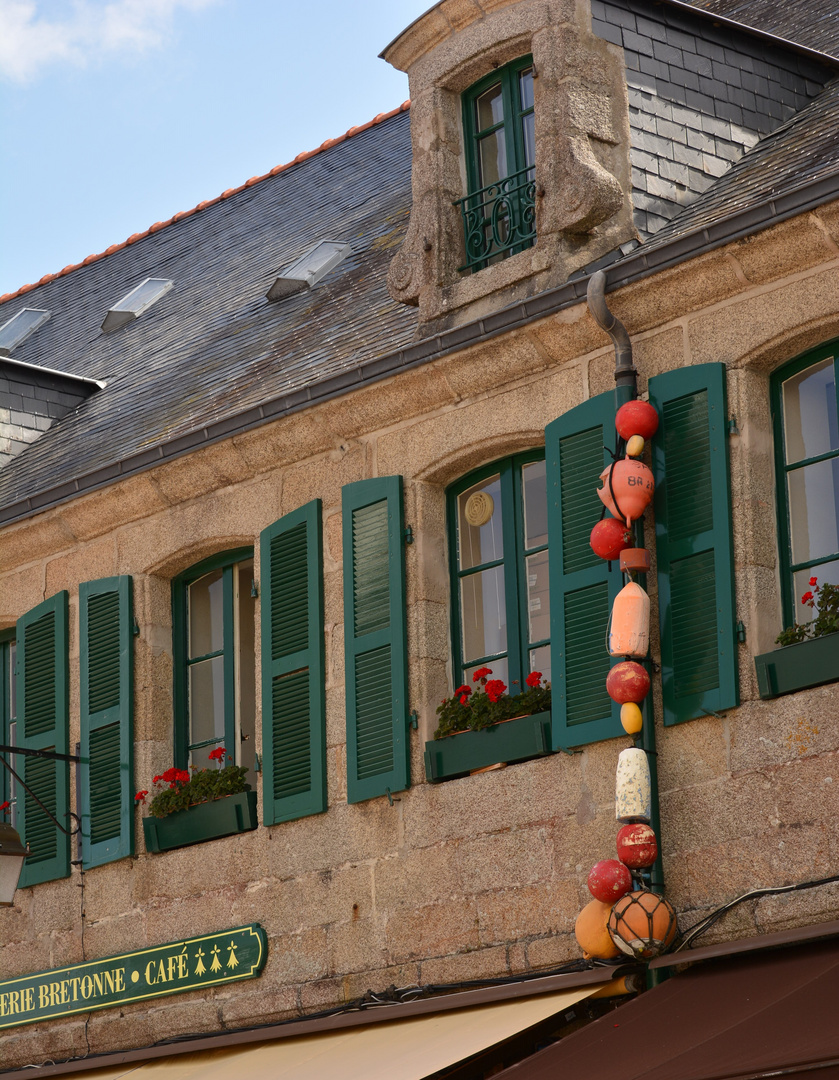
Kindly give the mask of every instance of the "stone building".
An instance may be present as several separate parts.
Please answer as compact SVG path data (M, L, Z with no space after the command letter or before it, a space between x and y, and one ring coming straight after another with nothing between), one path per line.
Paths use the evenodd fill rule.
M839 21L833 5L804 0L780 10L769 0L441 0L384 50L384 59L409 75L411 103L0 301L0 743L59 757L3 752L6 816L31 847L13 905L0 911L0 1069L11 1078L41 1074L112 1078L162 1060L176 1076L259 1068L273 1076L370 1075L485 1077L509 1068L527 1079L630 1048L610 1015L672 1017L682 1001L700 1024L625 1060L626 1075L730 1075L839 1059L834 1024L820 1022L836 965L839 636L776 646L781 630L814 616L802 595L839 582L839 439L836 380L839 315ZM615 449L615 353L626 327L638 388L662 418L648 454L658 491L638 536L651 554L652 676L643 739L657 774L654 813L662 856L652 878L674 907L688 947L645 965L584 962L573 933L592 864L614 856L616 758L632 744L606 691L606 625L622 572L590 551L598 477ZM219 746L248 772L255 799L239 795L236 822L165 840L133 797L169 768L203 767ZM514 691L536 670L552 683L552 708L494 729L434 740L439 703L484 666ZM761 1035L741 1003L782 984L789 999L761 998ZM199 981L177 957L206 937ZM803 1046L788 1027L804 1010L813 1023ZM632 1000L616 991L656 982L664 971L678 974Z

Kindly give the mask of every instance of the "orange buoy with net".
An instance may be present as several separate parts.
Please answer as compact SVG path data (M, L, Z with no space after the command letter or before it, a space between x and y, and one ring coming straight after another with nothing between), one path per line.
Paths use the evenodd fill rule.
M613 905L608 922L609 933L615 945L624 953L639 959L648 959L656 957L670 946L676 937L678 928L675 909L663 897L646 889L624 895Z

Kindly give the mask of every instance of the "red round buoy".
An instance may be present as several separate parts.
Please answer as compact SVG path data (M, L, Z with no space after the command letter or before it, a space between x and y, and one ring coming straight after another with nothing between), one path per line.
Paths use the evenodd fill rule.
M606 683L606 688L609 695L615 702L622 704L629 702L639 703L646 697L650 689L650 678L645 668L640 664L634 661L623 661L611 667Z
M633 869L647 868L655 862L658 852L656 836L653 830L649 825L641 823L626 824L619 830L616 840L616 847L619 860L626 867Z
M621 438L627 440L633 435L640 435L647 441L657 430L659 423L658 414L654 407L647 402L638 400L634 400L624 403L617 412L615 419L616 429Z
M602 860L595 864L588 876L587 882L588 888L593 897L601 902L611 904L631 890L632 884L631 874L627 866L617 860Z
M622 521L612 517L607 517L598 522L592 530L590 538L590 546L599 557L606 560L615 560L624 549L633 545L634 541L631 531Z

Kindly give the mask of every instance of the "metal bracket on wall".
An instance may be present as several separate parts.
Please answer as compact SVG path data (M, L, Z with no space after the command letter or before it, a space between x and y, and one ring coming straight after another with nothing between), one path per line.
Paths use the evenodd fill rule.
M740 431L737 425L736 417L733 416L728 419L727 425L727 430L729 435L740 435Z

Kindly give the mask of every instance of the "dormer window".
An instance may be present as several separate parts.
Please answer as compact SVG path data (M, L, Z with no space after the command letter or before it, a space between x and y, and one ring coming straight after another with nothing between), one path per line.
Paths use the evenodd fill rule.
M462 215L467 262L459 269L475 271L531 246L536 237L534 168L535 158L535 126L532 59L528 55L483 78L463 95L464 140L469 194L458 202Z

